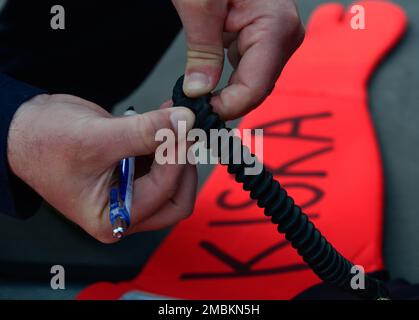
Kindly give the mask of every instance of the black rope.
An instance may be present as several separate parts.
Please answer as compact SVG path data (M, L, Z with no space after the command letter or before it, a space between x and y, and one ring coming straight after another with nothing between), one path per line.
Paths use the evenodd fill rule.
M237 136L219 146L216 154L220 156L223 149L228 148L230 161L226 165L230 174L234 175L236 181L243 184L243 189L250 192L250 197L257 201L257 205L264 210L265 215L271 217L272 222L277 225L278 232L283 233L292 246L320 279L341 288L354 293L364 299L387 299L389 295L382 282L365 274L365 290L352 290L350 284L354 275L350 272L354 265L340 254L325 238L301 209L274 178L272 174L264 167L259 175L245 175L245 168L253 168L258 161L246 146L245 147ZM224 129L231 131L213 110L210 104L211 95L209 95L194 99L188 98L183 91L183 75L177 82L173 91L173 100L174 106L183 106L192 110L196 117L195 128L203 129L209 138L209 129ZM252 156L254 160L250 165L248 161L243 161L239 164L233 164L234 152L241 152L241 158ZM234 139L239 139L239 149L237 145Z

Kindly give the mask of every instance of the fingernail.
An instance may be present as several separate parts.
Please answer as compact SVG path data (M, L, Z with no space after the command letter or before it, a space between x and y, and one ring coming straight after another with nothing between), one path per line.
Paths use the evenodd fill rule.
M171 109L170 119L172 124L173 129L178 133L180 128L185 127L186 127L186 132L187 132L193 128L195 121L195 116L192 111L184 107L177 107Z
M208 90L208 88L210 84L210 77L206 74L198 72L193 72L195 73L188 74L186 75L184 85L184 91L189 95L197 95L206 94Z

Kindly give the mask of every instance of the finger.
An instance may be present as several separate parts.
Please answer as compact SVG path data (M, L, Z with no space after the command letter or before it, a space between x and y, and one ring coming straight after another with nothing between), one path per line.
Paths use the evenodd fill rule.
M192 214L196 198L197 186L197 171L195 166L191 165L187 165L181 177L178 190L174 196L157 212L147 219L141 222L131 230L132 233L159 229L168 227L174 225L190 216Z
M134 180L131 215L131 225L130 230L141 222L146 220L154 214L161 208L170 201L171 198L175 196L179 189L180 180L187 165L177 164L168 164L162 165L154 161L148 173ZM96 224L90 227L88 222L86 230L90 233L97 239L105 243L112 243L117 241L112 236L111 226L109 223L109 208L108 205L102 210L101 221L101 228ZM144 168L137 166L144 162L137 157L135 173L140 173ZM109 184L116 182L110 179Z
M136 180L134 184L133 199L131 217L131 221L133 226L147 219L157 211L175 195L178 189L180 182L181 173L185 170L185 165L175 164L171 164L161 165L155 162L154 162L148 175L146 175Z
M292 54L301 43L304 35L304 30L295 5L290 0L285 8L281 2L272 3L272 8L265 9L250 2L248 6L238 6L233 9L226 23L226 30L233 32L240 31L237 46L241 59L237 69L228 86L222 90L220 95L213 100L215 110L226 120L234 119L247 113L260 104L272 90L281 71Z
M180 177L185 169L187 160L184 156L190 144L184 138L175 143L174 150L169 148L164 147L163 154L156 150L155 159L148 174L135 181L133 200L132 221L134 225L139 222L143 221L153 214L174 196L178 189L180 182Z
M195 97L206 94L215 88L220 78L222 71L224 58L223 32L225 19L227 14L228 0L172 0L179 14L183 24L186 35L187 47L187 61L183 88L186 95L190 97Z
M128 230L128 234L134 233L138 225L139 225L151 217L169 202L171 198L175 196L179 188L180 180L182 173L185 169L185 165L159 165L154 162L149 173L134 181L132 205L130 219L131 224ZM109 221L109 204L102 211L100 223L92 225L88 222L83 224L78 222L79 225L84 225L86 230L95 238L104 243L113 243L117 241L112 235L112 227Z
M169 101L165 101L160 107L160 109L165 109L169 108L173 106L173 101L171 100L167 100Z
M236 71L231 78L228 86L222 90L219 96L214 97L212 102L215 110L224 120L228 120L235 119L247 113L260 104L263 100L271 91L288 57L273 44L268 41L264 41L256 44L247 50L241 58Z
M185 140L181 140L176 145L175 155L176 164L158 164L163 162L161 161L157 161L159 156L157 152L155 156L156 159L152 166L149 174L138 180L134 189L133 212L133 225L141 223L153 215L171 199L177 193L185 175L185 171L190 164L186 164L189 158L183 157L189 149L192 143ZM136 210L138 203L139 211ZM137 211L139 216L135 216ZM169 154L170 150L165 154ZM147 189L147 193L143 192Z
M112 163L126 157L137 156L152 154L161 143L161 141L157 141L156 134L161 129L170 129L175 139L177 138L177 130L179 121L185 121L187 132L193 127L195 119L194 115L189 109L181 107L174 108L162 109L146 113L133 116L107 119L103 120L100 130L95 130L101 135L100 138L108 141L109 148L109 155L107 156Z
M235 39L235 41L231 42L228 48L227 56L230 63L233 68L236 69L238 68L241 57L238 47L238 43Z

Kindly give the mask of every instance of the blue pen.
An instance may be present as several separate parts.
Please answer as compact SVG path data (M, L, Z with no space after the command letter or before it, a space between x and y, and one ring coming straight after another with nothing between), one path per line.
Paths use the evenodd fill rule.
M132 201L133 186L135 167L135 157L131 157L120 160L118 167L118 188L112 188L110 192L110 220L112 227L113 237L121 239L130 225L130 220ZM123 115L128 116L135 115L136 113L133 107L129 107Z

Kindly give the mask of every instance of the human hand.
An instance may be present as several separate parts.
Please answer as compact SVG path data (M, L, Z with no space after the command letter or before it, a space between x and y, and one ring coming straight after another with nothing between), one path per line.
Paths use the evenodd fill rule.
M194 114L186 108L177 108L163 109L139 115L127 117L114 117L97 105L77 97L68 95L39 95L20 106L11 123L8 140L8 156L9 164L13 172L35 190L48 202L68 218L80 226L91 235L102 242L109 243L116 241L112 236L112 229L109 219L109 193L113 180L113 173L120 159L132 156L152 155L160 143L155 141L155 134L157 130L164 128L176 130L178 121L185 120L189 129L194 125ZM166 227L178 222L191 214L195 200L197 179L196 168L191 165L160 165L155 162L151 166L149 173L135 180L132 207L130 233Z
M270 94L280 73L290 57L303 41L304 35L304 28L301 22L295 0L172 0L181 18L187 36L187 62L185 74L184 91L190 97L195 97L206 94L215 88L221 76L224 59L224 48L228 48L228 58L235 70L230 79L228 86L222 90L218 96L214 97L212 103L216 112L225 120L235 119L249 112L256 107Z

